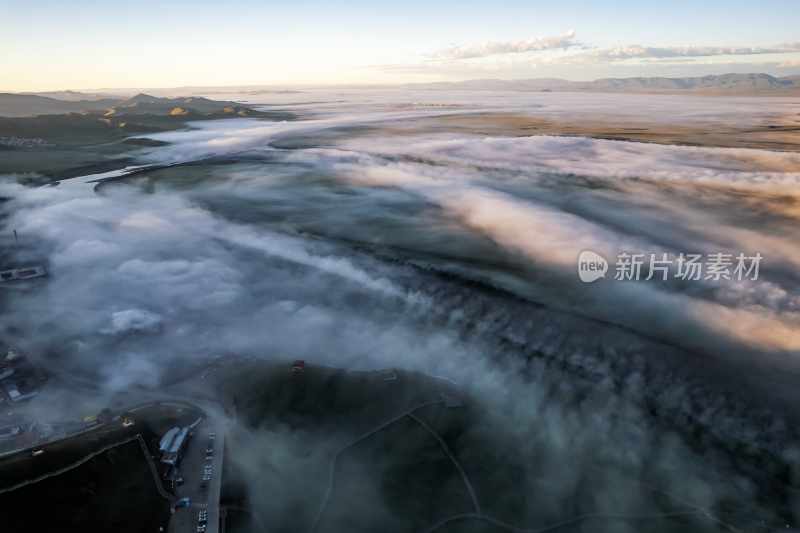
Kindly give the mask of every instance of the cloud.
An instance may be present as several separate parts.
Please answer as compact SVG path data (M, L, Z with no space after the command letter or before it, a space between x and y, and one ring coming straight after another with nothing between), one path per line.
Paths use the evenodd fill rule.
M170 179L201 175L200 167L170 169L151 181L157 194L139 194L135 188L75 189L68 186L32 189L2 184L4 228L17 227L51 259L46 290L20 293L2 321L28 333L32 342L101 375L111 392L139 384L155 387L165 370L208 355L227 353L286 358L300 357L338 367L400 366L444 375L479 390L523 442L542 442L548 464L562 465L591 451L620 455L652 474L669 435L648 425L650 414L620 422L625 441L611 431L628 397L646 396L667 420L672 408L683 429L689 420L705 420L704 430L722 441L782 449L779 429L754 422L730 399L701 390L682 377L724 361L729 349L680 370L681 343L715 349L767 343L767 348L792 349L800 342L787 303L798 295L796 283L783 283L775 264L768 295L748 286L717 301L712 286L692 294L672 286L614 285L591 293L575 285L574 258L583 245L612 254L622 247L664 246L667 236L683 246L713 242L716 232L725 236L728 210L745 215L737 195L717 211L676 197L668 187L680 180L697 202L710 193L699 185L765 182L788 193L796 189L792 176L755 172L741 159L769 160L769 168L792 168L795 155L662 146L582 139L542 137L503 139L461 135L404 137L359 136L321 148L271 150L268 143L285 134L313 143L315 128L342 132L341 125L371 126L394 117L381 111L354 116L350 107L347 120L308 120L291 127L244 121L197 125L195 130L171 133L173 144L152 151L152 160L174 161L265 148L238 164L204 167L211 179L182 192L168 189ZM296 462L303 476L253 476L253 502L277 516L283 512L275 498L263 498L281 483L306 495L304 479L313 479L317 471L295 443L317 442L278 426L235 457L250 472L262 472L274 463ZM792 235L767 224L768 207L786 202L786 194L769 201L743 238L774 236L774 249L796 250ZM585 397L572 374L582 374L593 391L615 397L606 408L588 399L586 412L574 406ZM616 319L644 333L671 333L669 347L608 325ZM561 101L562 112L582 114L580 95ZM703 100L701 117L732 110ZM379 110L397 103L388 96L373 96ZM519 446L523 461L533 463L532 446ZM391 259L405 252L423 268ZM620 493L618 484L611 483L594 492ZM681 102L681 113L697 114L691 103ZM735 103L735 117L747 116L743 103ZM671 470L682 487L687 470ZM501 103L531 108L529 99ZM669 221L676 204L686 211ZM370 244L380 246L381 255L370 255ZM578 483L583 472L578 464L572 473ZM599 99L586 99L596 113ZM666 456L663 465L683 465ZM504 287L514 298L489 287ZM711 507L717 494L705 495ZM471 100L476 110L487 103ZM563 311L578 306L583 314Z
M432 59L443 60L458 60L487 57L496 55L525 53L569 48L577 45L574 31L569 31L561 35L512 41L493 41L477 44L454 46L437 51L430 55Z
M111 318L111 323L110 327L101 331L103 333L113 335L125 333L137 333L141 332L148 333L157 332L161 324L161 316L142 309L128 309L120 311L113 312Z
M797 53L800 49L800 43L783 43L770 46L703 46L695 45L673 46L659 46L644 44L632 44L603 48L589 46L576 40L576 32L570 31L560 35L522 40L496 41L452 46L428 54L425 61L405 64L377 65L372 67L388 72L412 74L439 74L462 76L491 74L493 70L505 68L511 72L542 67L578 65L606 65L633 61L665 63L682 63L691 64L702 58L747 57ZM542 52L541 54L523 55L516 59L511 58L528 52ZM796 63L792 61L778 67L795 67ZM486 61L465 61L483 58L492 58ZM757 68L764 63L758 63L751 68ZM472 69L465 73L464 68Z
M352 141L347 145L360 150L378 150L395 160L403 152L436 164L432 167L413 164L387 164L361 157L356 163L347 154L341 175L364 186L392 186L408 188L426 197L470 229L527 258L527 263L570 272L581 249L592 249L612 258L622 250L651 251L655 248L677 253L682 249L761 250L776 268L783 264L792 271L800 264L800 254L793 242L777 235L764 234L761 227L748 227L728 221L725 215L668 201L667 188L676 186L691 190L709 185L718 187L722 194L731 187L730 199L735 201L739 187L753 195L780 192L788 196L800 180L800 172L749 170L755 163L772 168L799 169L800 161L796 155L753 150L699 148L576 138L536 136L525 138L423 138L416 142L408 140L401 145L376 138ZM758 349L800 351L800 335L792 333L798 317L794 316L800 293L764 279L759 284L731 291L714 303L689 293L654 290L647 286L630 288L613 286L595 311L638 329L637 321L645 314L667 312L677 317L688 310L698 311L682 328L704 327L741 345L750 345ZM618 193L612 203L622 202L629 206L623 219L615 219L613 208L602 207L606 199L587 200L577 214L561 210L559 197L548 194L545 175L553 174L611 180ZM481 184L491 174L522 173L532 180L519 189L527 195L525 202ZM769 202L761 207L779 217L793 216L780 208L780 202ZM605 307L608 301L625 302L617 307L635 309L631 316ZM673 318L665 336L683 342L669 328L683 319ZM334 151L322 151L327 159L338 157ZM649 322L642 330L656 331L658 327ZM714 316L724 316L730 320L713 321ZM544 190L534 194L532 190L544 185ZM664 227L671 228L666 241ZM660 215L644 214L657 209ZM633 217L638 221L625 229ZM458 173L445 170L459 167Z
M721 56L743 56L792 53L798 51L798 43L788 43L772 47L754 47L750 46L730 47L706 46L676 46L668 47L646 46L637 44L610 48L597 49L590 51L557 59L564 62L581 63L599 63L623 61L633 59L679 59Z

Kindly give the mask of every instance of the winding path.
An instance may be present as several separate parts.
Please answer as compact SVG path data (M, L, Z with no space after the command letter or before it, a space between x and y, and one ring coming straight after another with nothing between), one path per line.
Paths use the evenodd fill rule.
M334 488L335 479L338 460L342 453L364 440L372 436L402 419L425 407L444 403L444 399L440 399L422 403L415 406L382 423L371 430L365 433L336 451L331 461L328 484L324 497L319 510L315 518L310 530L312 532L316 531L327 507Z
M460 463L451 451L440 435L421 419L412 413L408 413L408 417L415 421L436 439L443 451L448 457L459 472L472 501L475 513L480 514L482 513L479 501L470 480Z
M646 520L659 519L683 516L696 516L702 514L698 511L680 511L678 512L645 515L621 514L587 513L550 525L537 528L521 528L483 514L475 513L466 513L452 516L442 520L424 531L424 533L431 533L451 523L469 520L483 521L503 529L517 533L547 533L591 519L620 520Z

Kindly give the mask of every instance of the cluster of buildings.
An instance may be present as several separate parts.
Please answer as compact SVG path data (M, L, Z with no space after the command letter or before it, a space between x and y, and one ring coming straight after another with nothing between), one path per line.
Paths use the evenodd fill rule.
M16 413L14 408L20 403L35 397L46 380L46 375L39 369L32 365L22 353L0 342L0 453L38 440L45 427L38 427L36 423Z
M6 403L10 405L30 399L36 396L47 378L42 371L30 363L24 355L13 348L0 343L0 408L4 408Z
M35 443L52 430L49 425L37 423L21 413L18 408L20 404L37 396L47 379L47 375L42 369L37 367L19 350L0 340L0 453L8 452ZM48 276L44 266L33 265L14 268L0 268L0 288L13 285L17 288L27 288L33 286L25 281ZM0 137L0 145L22 147L39 144L37 139L7 138ZM1 259L6 260L5 252L10 248L4 237L0 245ZM13 243L18 246L18 237L16 229L13 233Z

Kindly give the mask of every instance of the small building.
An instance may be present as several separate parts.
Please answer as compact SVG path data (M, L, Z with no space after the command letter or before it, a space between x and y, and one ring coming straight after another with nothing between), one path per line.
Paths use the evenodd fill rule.
M172 442L177 434L181 429L178 427L173 427L164 434L160 441L159 446L159 451L162 455L168 451L171 448Z
M33 398L38 394L38 390L33 390L26 392L21 392L18 387L17 383L10 381L6 381L2 383L2 387L8 398L11 402L21 402Z
M174 427L167 431L159 443L159 450L161 453L161 462L172 467L177 466L181 459L190 438L192 434L192 430L200 423L201 419L197 419L194 423L189 426L183 427Z
M175 435L170 444L170 446L162 455L161 462L168 465L175 466L180 462L185 445L188 442L189 428L181 428Z
M16 367L24 363L25 358L17 351L11 347L0 342L0 379L4 379L13 374Z
M37 266L24 267L0 271L0 282L5 282L20 281L42 277L47 275L45 268L37 265Z
M0 364L10 364L23 358L23 356L18 352L14 349L8 346L0 345Z

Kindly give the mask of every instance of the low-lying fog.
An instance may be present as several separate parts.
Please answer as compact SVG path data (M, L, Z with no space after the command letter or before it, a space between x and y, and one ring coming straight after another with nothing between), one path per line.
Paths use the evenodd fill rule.
M527 382L516 375L533 352L561 361L606 388L610 382L634 408L644 396L702 424L722 438L788 454L795 435L783 420L796 404L800 347L800 155L759 150L686 147L568 137L503 137L413 125L420 118L484 110L523 112L554 118L590 113L662 121L738 123L800 111L797 99L730 99L570 95L531 96L429 93L406 96L341 92L332 94L244 95L249 100L277 105L300 114L297 122L272 123L243 119L196 123L193 130L151 135L172 144L142 151L140 163L199 163L158 170L94 190L89 184L25 189L8 179L0 186L5 234L15 228L37 257L47 256L51 276L39 290L4 294L3 330L30 352L55 354L64 368L99 377L111 391L135 384L155 385L173 363L229 353L307 360L347 368L407 367L445 376L516 406L512 415L519 426L533 428L546 372ZM590 285L578 281L577 255L588 248L613 261L619 253L725 253L763 256L758 281L614 281L613 274Z

